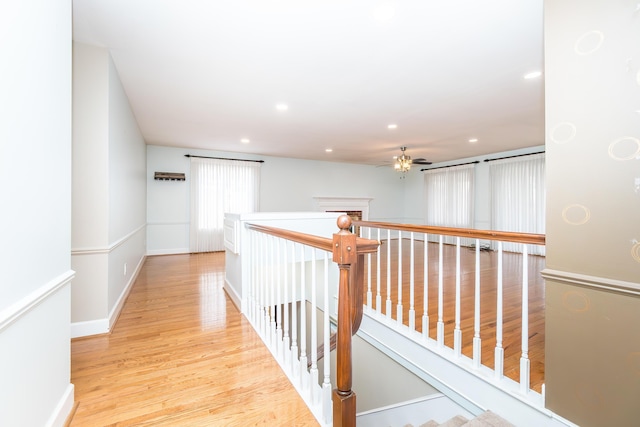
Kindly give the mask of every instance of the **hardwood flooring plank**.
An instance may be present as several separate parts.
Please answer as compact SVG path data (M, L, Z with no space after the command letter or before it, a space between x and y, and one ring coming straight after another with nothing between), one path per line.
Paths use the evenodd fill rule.
M251 326L241 315L222 289L224 278L224 252L207 254L148 257L126 302L115 328L110 334L71 340L72 357L71 378L75 386L77 408L69 426L248 426L257 425L318 426L317 422Z

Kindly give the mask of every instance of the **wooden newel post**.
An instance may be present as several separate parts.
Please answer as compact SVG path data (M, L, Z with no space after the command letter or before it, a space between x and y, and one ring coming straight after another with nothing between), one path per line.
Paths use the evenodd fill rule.
M349 231L352 221L348 216L343 215L338 218L337 224L341 231L333 235L333 261L337 263L339 268L338 316L337 339L337 356L336 387L333 391L333 427L356 427L356 396L352 389L352 350L351 346L352 334L352 299L353 295L350 289L350 280L352 276L352 267L356 267L357 259L356 236Z

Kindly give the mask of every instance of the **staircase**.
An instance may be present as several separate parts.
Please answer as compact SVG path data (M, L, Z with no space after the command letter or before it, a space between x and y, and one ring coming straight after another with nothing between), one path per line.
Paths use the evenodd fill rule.
M496 427L515 427L514 425L490 411L488 411L470 420L460 415L454 417L442 423L437 422L432 420L418 427ZM409 424L404 427L414 427Z

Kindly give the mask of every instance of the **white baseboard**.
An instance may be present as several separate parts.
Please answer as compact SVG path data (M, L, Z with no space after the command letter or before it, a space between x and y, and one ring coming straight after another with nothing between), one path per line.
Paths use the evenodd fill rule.
M166 255L186 254L190 253L190 252L189 248L175 248L171 249L165 249L151 250L147 250L147 256Z
M67 419L73 408L74 402L74 384L69 384L66 389L58 404L54 410L46 424L46 427L63 427L65 424Z
M71 328L70 333L71 338L75 338L108 333L109 331L109 320L105 318L104 319L100 319L88 321L76 322L71 323L70 328Z
M108 318L92 320L88 321L76 322L71 323L71 338L76 338L109 333L113 326L117 320L131 289L139 274L146 258L146 256L142 256L131 277L110 313L109 314Z
M109 331L111 330L117 320L131 289L137 278L146 259L146 255L143 255L140 260L131 276L129 281L125 287L118 300L111 311L109 315L108 323L108 327Z
M241 299L240 297L235 290L229 283L225 278L225 283L223 287L223 288L234 304L239 311L242 312L242 308Z

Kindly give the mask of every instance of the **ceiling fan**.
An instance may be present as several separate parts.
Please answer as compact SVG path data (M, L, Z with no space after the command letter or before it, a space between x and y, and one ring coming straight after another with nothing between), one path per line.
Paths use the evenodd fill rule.
M395 170L401 172L406 172L410 170L412 164L423 165L429 165L433 163L423 158L417 158L412 160L410 156L406 155L405 152L407 147L405 146L400 147L402 154L399 156L395 156L394 167Z

